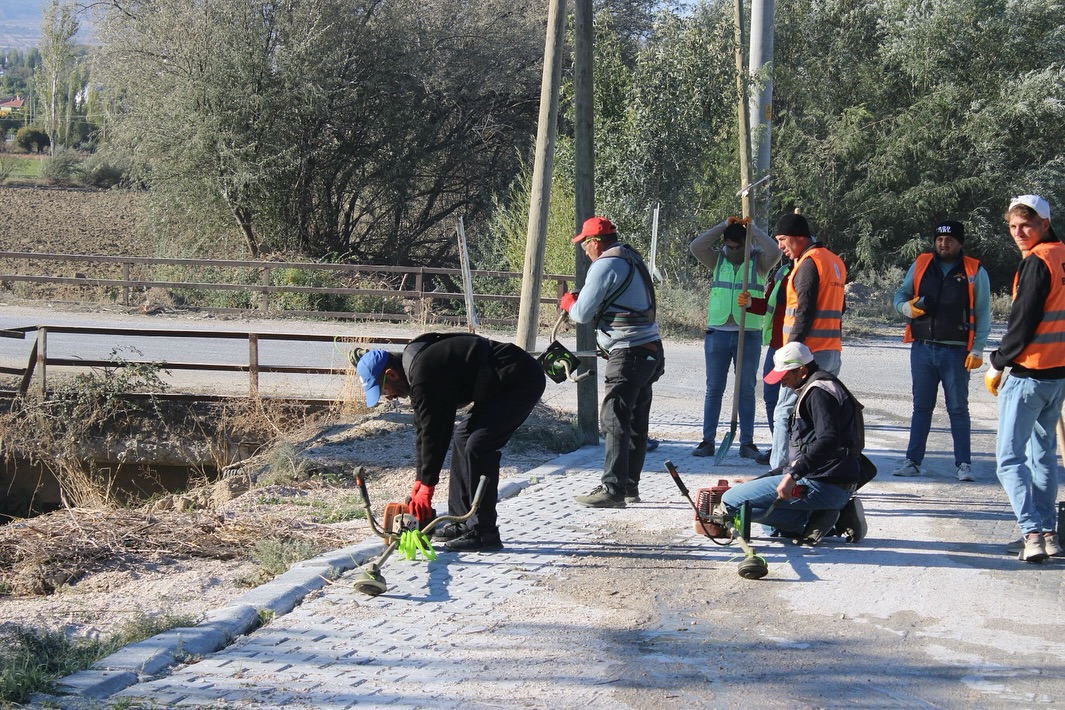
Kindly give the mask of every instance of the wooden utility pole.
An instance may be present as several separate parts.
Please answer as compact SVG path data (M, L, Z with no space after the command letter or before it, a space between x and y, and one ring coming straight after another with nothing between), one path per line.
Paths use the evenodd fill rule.
M594 180L593 88L592 69L593 55L592 0L575 0L575 65L574 69L575 97L575 227L574 234L579 233L583 222L595 213ZM597 358L593 355L582 359L583 366L594 374L577 383L577 426L583 444L597 444L599 439ZM582 352L595 352L595 323L588 323L577 326L577 351ZM575 271L578 287L583 286L590 262L579 245L575 248Z
M539 317L541 278L544 259L554 153L556 145L556 130L561 74L561 54L566 18L566 0L550 0L546 39L533 177L531 188L526 247L516 343L527 351L535 351Z

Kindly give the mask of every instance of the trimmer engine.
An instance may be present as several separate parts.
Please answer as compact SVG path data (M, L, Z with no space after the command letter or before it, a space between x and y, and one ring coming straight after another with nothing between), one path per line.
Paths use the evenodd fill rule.
M724 494L730 487L727 479L719 479L718 484L710 488L701 488L697 490L696 503L697 509L694 518L694 532L713 538L732 538L731 534L727 528L726 523L722 516L715 514Z

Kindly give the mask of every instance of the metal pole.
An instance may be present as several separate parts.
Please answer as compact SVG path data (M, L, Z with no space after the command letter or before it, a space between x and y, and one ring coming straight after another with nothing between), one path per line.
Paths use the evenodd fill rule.
M527 351L536 350L536 338L539 322L539 300L546 239L546 234L556 137L556 124L561 76L561 54L566 18L566 0L550 0L542 79L539 116L528 222L526 247L516 343Z
M593 68L593 19L592 0L576 0L574 14L575 41L574 80L575 90L574 105L575 163L575 234L579 232L584 221L595 214L594 175L594 104L592 72ZM577 426L581 442L585 444L597 444L599 440L597 357L583 358L583 366L593 375L577 382ZM583 352L595 351L595 323L577 325L577 350ZM582 288L590 262L579 245L575 250L575 274L577 287Z
M761 180L770 173L774 32L775 0L751 0L749 73L752 80L750 99L750 141L752 149L753 174L752 181ZM763 187L755 192L752 201L752 218L769 233L769 189L763 182Z

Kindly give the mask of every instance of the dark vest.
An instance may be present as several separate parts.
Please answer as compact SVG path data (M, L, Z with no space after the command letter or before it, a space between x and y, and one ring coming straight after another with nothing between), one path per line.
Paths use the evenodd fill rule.
M917 263L921 273L915 272L914 279L919 285L915 295L924 298L927 314L910 321L908 334L913 340L963 343L970 346L974 333L972 302L973 296L973 286L966 268L966 258L959 258L948 273L944 275L936 258L919 259Z

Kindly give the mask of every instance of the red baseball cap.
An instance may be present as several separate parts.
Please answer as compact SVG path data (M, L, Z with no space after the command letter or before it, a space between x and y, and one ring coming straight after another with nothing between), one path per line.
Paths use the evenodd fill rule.
M616 226L609 219L602 217L591 217L584 222L581 233L572 238L571 242L577 244L590 237L612 236L617 234Z

